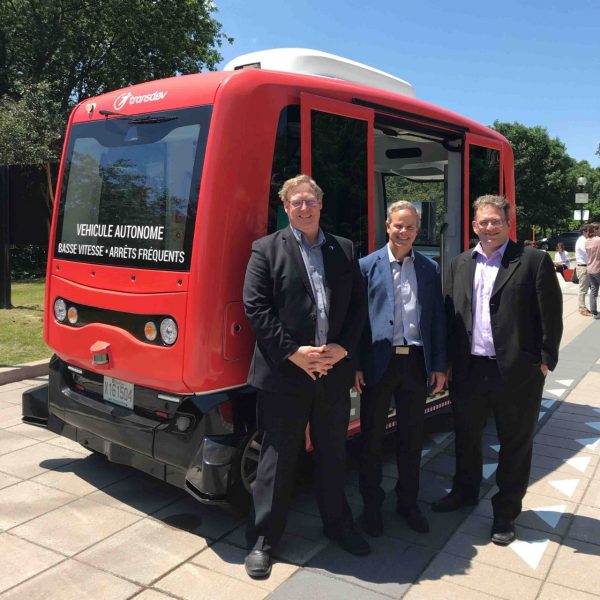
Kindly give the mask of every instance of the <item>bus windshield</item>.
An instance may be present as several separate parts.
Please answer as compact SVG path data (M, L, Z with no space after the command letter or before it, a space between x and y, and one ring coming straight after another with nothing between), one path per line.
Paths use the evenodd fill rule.
M66 159L59 209L54 254L56 258L96 264L178 271L189 270L199 186L212 107L204 106L162 112L142 117L110 117L100 121L76 124L72 128Z

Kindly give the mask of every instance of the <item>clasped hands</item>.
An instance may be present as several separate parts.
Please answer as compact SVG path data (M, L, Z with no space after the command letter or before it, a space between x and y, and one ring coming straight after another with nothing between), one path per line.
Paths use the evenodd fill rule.
M290 361L303 370L314 380L327 374L328 372L336 363L347 355L346 351L340 344L332 343L317 347L311 346L302 346L293 354L288 357Z

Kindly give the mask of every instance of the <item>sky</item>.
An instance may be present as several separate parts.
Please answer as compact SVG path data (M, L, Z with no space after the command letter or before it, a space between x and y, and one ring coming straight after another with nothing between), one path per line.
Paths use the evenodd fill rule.
M408 81L414 86L418 98L456 112L487 125L497 120L545 127L552 138L559 138L565 145L568 154L577 160L586 160L594 167L600 166L600 158L595 153L600 143L600 0L503 0L497 3L468 0L372 0L215 0L218 11L214 16L223 26L223 32L235 38L233 45L224 44L220 50L224 60L217 66L221 68L232 58L252 51L285 47L311 48L345 57L377 68Z

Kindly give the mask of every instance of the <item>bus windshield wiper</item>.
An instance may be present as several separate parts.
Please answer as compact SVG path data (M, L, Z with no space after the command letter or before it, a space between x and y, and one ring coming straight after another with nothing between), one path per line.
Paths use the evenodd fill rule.
M179 118L176 116L166 116L149 115L145 116L133 117L128 120L128 124L145 124L160 123L177 119Z

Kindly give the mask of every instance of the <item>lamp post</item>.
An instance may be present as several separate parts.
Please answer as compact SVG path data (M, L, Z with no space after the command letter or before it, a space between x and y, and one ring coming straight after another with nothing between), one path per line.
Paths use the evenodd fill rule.
M588 202L589 197L588 193L584 191L587 185L587 178L581 175L577 180L577 185L578 191L575 195L575 200L576 204L584 204ZM581 223L587 218L586 213L587 212L589 216L589 212L581 208L574 211L574 217L576 220L579 219Z

